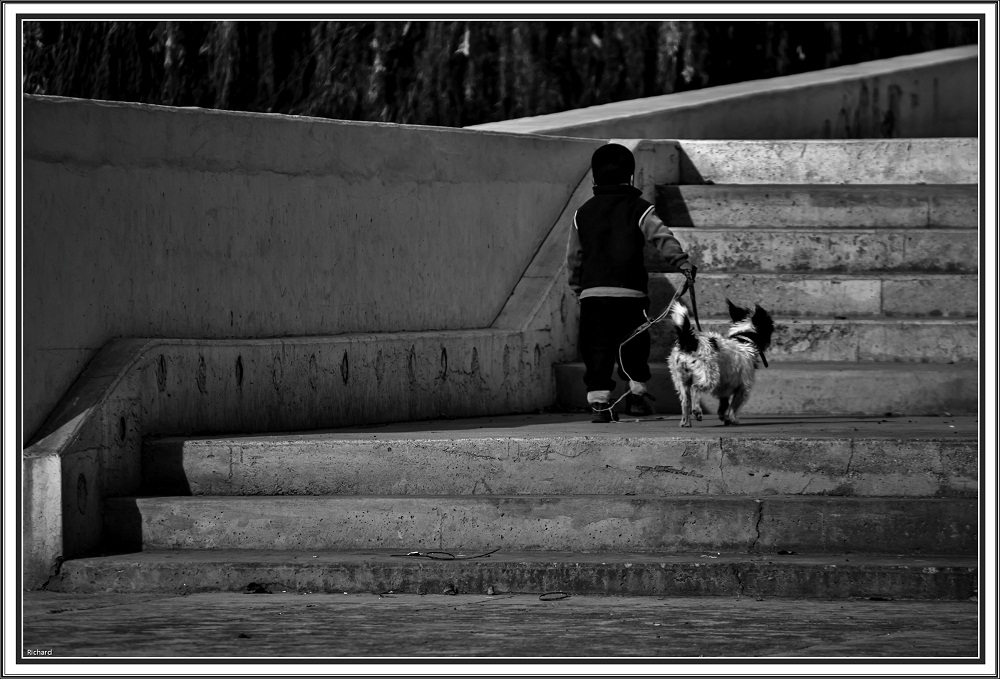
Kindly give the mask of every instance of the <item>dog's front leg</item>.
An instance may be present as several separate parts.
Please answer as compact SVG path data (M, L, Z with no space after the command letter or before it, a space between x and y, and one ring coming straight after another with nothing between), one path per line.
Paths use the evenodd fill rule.
M680 424L681 427L691 427L692 399L692 387L690 383L681 384L678 394L681 402L681 411L682 409Z
M702 421L703 417L702 398L703 391L693 386L691 391L692 413L697 421Z

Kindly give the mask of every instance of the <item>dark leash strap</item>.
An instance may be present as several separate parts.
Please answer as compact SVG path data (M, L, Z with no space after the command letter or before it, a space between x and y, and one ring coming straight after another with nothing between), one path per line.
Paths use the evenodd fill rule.
M762 361L765 368L769 368L768 362L764 353L753 341L746 337L739 336L734 338L736 340L749 345L756 349Z
M694 318L697 329L699 332L702 330L698 315L695 288L693 277L691 278L685 277L685 283L684 287L688 290L691 302L692 310L692 314Z

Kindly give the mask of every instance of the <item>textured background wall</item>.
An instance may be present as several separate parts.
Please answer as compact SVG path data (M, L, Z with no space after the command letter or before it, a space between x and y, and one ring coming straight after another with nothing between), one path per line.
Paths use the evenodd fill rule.
M492 323L586 170L595 142L478 133L454 129L343 122L307 118L184 109L29 96L24 101L24 401L26 442L95 352L115 337L238 338L484 328Z

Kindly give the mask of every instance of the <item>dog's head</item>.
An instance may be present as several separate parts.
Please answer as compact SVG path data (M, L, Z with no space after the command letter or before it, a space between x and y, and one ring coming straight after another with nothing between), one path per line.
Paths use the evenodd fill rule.
M764 308L757 304L752 308L737 306L727 299L729 314L733 324L727 334L731 338L738 336L746 337L755 343L760 352L764 352L769 348L774 330L774 324L770 315Z

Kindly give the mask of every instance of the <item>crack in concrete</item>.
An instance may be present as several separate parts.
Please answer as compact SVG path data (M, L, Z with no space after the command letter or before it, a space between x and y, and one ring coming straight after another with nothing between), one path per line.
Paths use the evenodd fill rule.
M234 453L233 446L228 446L229 452L229 467L227 481L230 493L232 490L233 481L234 475ZM242 446L239 447L240 457L240 464L242 464Z
M733 564L732 569L733 573L737 581L738 585L738 591L737 596L741 596L746 595L746 587L742 577L740 566L737 564Z
M855 440L851 439L850 442L850 454L849 458L845 472L845 475L849 477L851 472L851 467L855 453Z
M484 477L476 481L472 490L472 495L476 495L480 485L481 484L485 490L485 495L494 495L493 490L487 482L485 477Z
M715 444L718 454L718 475L719 487L717 492L726 493L726 484L724 467L725 463L725 450L723 446L723 438L713 440L709 439L706 443L705 454L706 461L710 460L712 452L712 445ZM711 494L713 486L713 482L712 478L706 478L705 494Z
M763 517L764 504L763 501L758 499L754 501L757 503L757 519L754 527L755 535L753 541L749 547L751 553L755 551L757 543L759 542L761 536L760 527Z
M506 457L499 457L490 453L481 453L473 449L466 448L460 445L448 445L443 447L445 453L464 458L492 461L510 460L509 449L505 449ZM420 449L433 452L438 449L434 446L421 446ZM408 441L399 441L401 448ZM477 442L470 440L465 441L475 443ZM461 443L460 440L455 443Z
M636 466L636 469L640 472L639 477L641 478L644 473L649 472L663 472L680 475L691 476L698 478L704 478L704 475L695 472L682 469L678 469L668 465L658 465L654 467L646 466Z
M48 590L50 584L60 576L61 568L65 560L63 556L59 555L54 560L50 570L49 576L39 589L44 590Z

